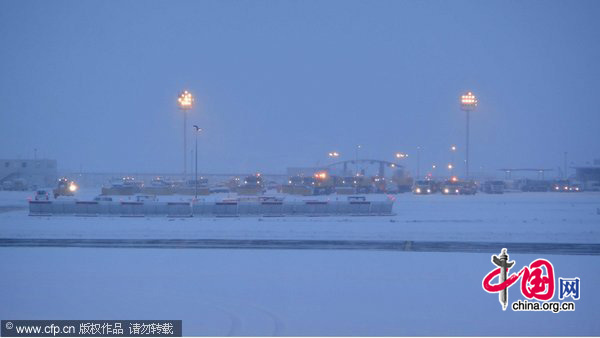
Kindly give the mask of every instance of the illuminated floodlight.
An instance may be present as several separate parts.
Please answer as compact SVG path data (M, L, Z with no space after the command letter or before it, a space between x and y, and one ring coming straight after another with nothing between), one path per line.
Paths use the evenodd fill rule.
M466 111L473 111L477 107L478 101L476 97L473 93L469 91L461 96L461 101L460 99L461 104L461 108Z
M194 99L192 93L186 90L180 94L180 95L178 99L178 103L181 109L186 110L191 109L193 106Z

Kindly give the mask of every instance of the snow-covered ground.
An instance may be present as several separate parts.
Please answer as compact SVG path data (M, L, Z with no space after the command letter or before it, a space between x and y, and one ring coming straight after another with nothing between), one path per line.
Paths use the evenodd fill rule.
M598 256L546 256L554 265L558 277L581 277L581 295L574 312L551 313L503 312L495 294L487 294L481 287L482 278L493 269L489 255L357 251L245 250L82 249L48 248L0 248L0 298L0 318L13 319L183 319L183 335L501 335L600 335L598 316L600 273ZM515 254L511 256L519 267L530 263L536 256ZM509 292L509 301L524 299L516 286Z
M597 320L600 301L600 256L543 255L554 264L556 277L580 277L582 291L574 312L545 313L502 311L496 295L488 294L481 287L482 278L493 269L489 254L392 252L386 251L286 250L37 248L2 247L0 251L0 319L183 319L183 335L600 335L600 324ZM29 217L24 206L28 193L0 192L0 238L142 238L315 239L504 241L558 243L600 243L600 193L518 193L499 195L454 196L398 194L394 209L396 216L376 217L262 218L252 217L231 219L213 218L172 219L164 218L139 218ZM510 256L520 268L539 256L514 253ZM524 299L516 286L509 292L509 302Z

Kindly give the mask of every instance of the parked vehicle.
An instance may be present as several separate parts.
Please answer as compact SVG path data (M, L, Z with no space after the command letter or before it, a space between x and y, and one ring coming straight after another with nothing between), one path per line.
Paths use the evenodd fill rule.
M545 192L549 190L549 185L547 181L541 180L535 180L527 179L521 182L520 181L520 185L521 191L528 192Z
M568 180L561 180L554 182L552 185L551 191L560 192L578 192L583 191L583 187L579 184L573 183Z
M464 195L472 195L476 194L477 190L477 186L474 181L462 181L464 182L459 182L459 186L460 186L459 190L459 194Z
M460 193L461 185L457 180L449 179L451 180L446 180L442 186L441 190L442 194L447 195L457 195Z
M48 201L49 199L49 193L45 190L37 190L35 194L34 199L36 201Z
M487 181L483 183L482 188L483 192L490 194L503 194L504 192L505 186L503 181L494 180L492 181Z
M414 194L431 194L437 192L437 185L435 181L429 180L416 180L414 184L412 190Z
M242 183L237 189L238 194L243 195L255 195L264 193L264 189L263 180L260 174L248 176L244 179L243 185Z

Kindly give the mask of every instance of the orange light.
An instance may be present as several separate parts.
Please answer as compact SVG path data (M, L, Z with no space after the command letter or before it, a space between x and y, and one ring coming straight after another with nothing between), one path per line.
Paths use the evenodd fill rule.
M327 172L321 171L323 172L318 172L314 174L314 176L316 179L325 180L327 177Z
M457 182L458 180L457 176L452 176L451 179L452 182Z
M478 101L476 97L473 93L469 91L461 96L461 102L462 108L466 110L470 110L474 109L477 105Z
M178 99L178 103L179 103L181 109L190 109L192 108L194 99L192 95L189 91L185 90L185 91L181 93Z

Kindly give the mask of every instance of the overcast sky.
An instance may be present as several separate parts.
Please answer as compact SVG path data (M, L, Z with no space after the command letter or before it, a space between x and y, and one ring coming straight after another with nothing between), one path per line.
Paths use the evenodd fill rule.
M464 157L465 117L458 104L459 94L471 89L479 98L479 109L471 115L472 168L492 171L504 167L557 167L563 164L563 153L568 150L570 162L582 164L600 157L600 1L126 1L0 1L0 158L31 158L36 147L39 157L57 159L59 168L92 171L180 172L182 167L183 119L175 101L180 91L188 88L196 97L196 107L190 112L188 128L197 123L205 130L199 138L200 172L284 172L287 166L310 166L327 162L327 153L335 149L346 159L354 159L356 145L362 145L359 157L392 160L396 151L409 153L408 166L414 169L417 146L421 146L422 167L450 162L450 144L458 145L457 159Z

